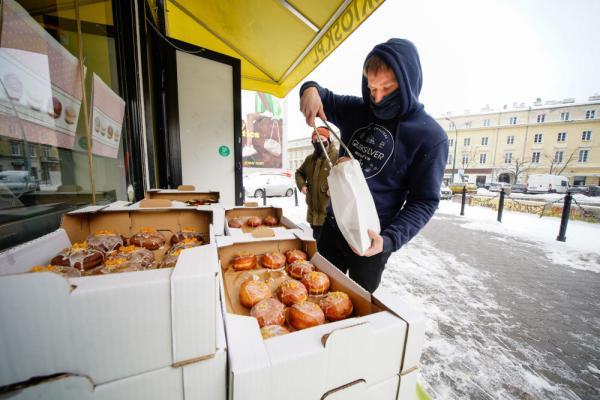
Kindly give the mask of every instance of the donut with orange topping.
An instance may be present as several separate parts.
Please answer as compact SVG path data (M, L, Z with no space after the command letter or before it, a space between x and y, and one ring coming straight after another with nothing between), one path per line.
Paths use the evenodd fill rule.
M334 291L328 293L325 297L321 299L319 304L323 311L326 318L330 321L336 321L347 318L353 313L353 304L349 297L346 293L338 291Z
M268 325L283 325L285 322L285 308L284 304L273 298L268 298L259 302L253 306L250 312L251 316L257 319L258 323L261 328Z
M297 261L306 261L308 258L306 253L301 250L297 249L291 249L293 250L289 250L285 253L286 257L287 264L291 264Z
M304 275L305 275L315 270L314 265L308 261L303 260L299 260L292 263L288 265L287 269L287 273L292 277L296 279L302 279Z
M330 286L330 282L329 277L325 274L321 272L317 271L313 271L304 275L302 279L302 283L306 286L309 294L314 295L319 295L324 294L328 291Z
M195 239L202 244L203 242L202 236L198 230L192 227L184 227L181 231L177 232L172 236L170 241L172 246L173 245L185 239Z
M272 297L271 291L269 287L265 282L256 280L247 280L241 285L239 293L239 297L240 303L244 306L248 308L252 307L259 302L265 299Z
M255 269L257 265L257 258L256 254L251 253L247 252L241 252L233 257L231 264L234 270L239 271L245 271Z
M290 325L294 328L298 330L304 329L323 324L325 320L324 314L321 308L316 304L310 301L305 301L303 302L297 303L291 306L288 312L288 317Z
M260 329L261 333L263 339L268 339L274 337L279 336L290 333L289 330L284 327L280 325L267 325L269 326L265 326Z
M269 215L264 218L263 221L262 221L264 225L269 226L276 226L279 222L279 221L276 217Z
M58 274L64 277L81 277L81 272L76 269L72 267L66 266L48 265L46 266L35 266L31 268L30 272L38 273L39 272L49 272Z
M70 247L65 249L52 259L50 263L51 265L62 266L69 266L77 269L81 271L91 269L101 264L103 260L103 254L98 250L90 248L86 241L79 243L75 243Z
M139 247L143 247L149 250L157 250L165 244L165 239L163 235L154 228L149 227L145 227L140 229L140 231L132 236L129 240L129 245L134 245Z
M279 269L284 267L286 259L282 253L278 252L266 252L261 258L261 263L263 267L270 269Z
M282 282L278 290L278 296L281 302L287 306L290 306L296 303L304 301L308 299L308 293L306 287L301 283L293 279L289 279Z
M112 231L108 230L99 230L88 236L86 240L90 248L98 250L104 253L110 252L127 243L124 237Z

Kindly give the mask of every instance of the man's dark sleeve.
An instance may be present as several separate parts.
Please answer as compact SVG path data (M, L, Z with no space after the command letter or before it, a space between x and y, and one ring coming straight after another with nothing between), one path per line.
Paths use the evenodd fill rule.
M448 154L448 143L446 139L418 155L418 159L411 166L409 172L409 192L404 206L393 219L391 223L381 234L384 242L383 251L396 251L414 237L426 224L430 220L437 208L439 203L440 187L444 172Z

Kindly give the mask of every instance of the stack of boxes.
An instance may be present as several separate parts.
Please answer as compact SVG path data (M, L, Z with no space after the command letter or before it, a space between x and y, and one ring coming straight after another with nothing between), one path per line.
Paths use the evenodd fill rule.
M90 207L65 215L60 230L0 254L0 388L18 398L27 398L88 399L306 399L412 399L415 395L416 378L424 334L424 317L411 306L384 292L376 298L362 289L316 252L316 244L310 235L284 216L281 209L268 207L240 207L225 209L218 205L191 207L174 206L165 197L128 206ZM263 340L256 320L234 306L223 272L233 255L242 250L262 254L268 251L284 251L293 248L303 249L318 269L330 276L333 290L341 290L349 294L355 307L354 317L281 336ZM209 244L182 251L175 268L67 279L51 273L25 273L34 265L44 265L63 248L97 230L110 229L128 237L141 226L151 226L164 231L175 231L189 225L201 229ZM279 227L256 230L228 227L227 219L272 215L280 221Z

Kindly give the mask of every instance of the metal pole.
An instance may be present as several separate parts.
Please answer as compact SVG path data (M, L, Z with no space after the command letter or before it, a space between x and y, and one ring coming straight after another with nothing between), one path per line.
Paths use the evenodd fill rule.
M465 206L467 189L466 190L466 185L465 185L462 190L461 210L460 215L463 216L464 216L464 210Z
M501 188L499 202L497 220L498 222L502 222L502 217L504 205L505 195L504 188Z
M446 120L452 123L452 125L454 128L455 132L454 151L452 169L451 179L451 183L454 183L455 169L456 163L456 159L458 140L458 131L456 125L453 120L447 117L445 117Z
M294 188L294 194L295 202L295 206L298 207L298 197L297 188Z
M563 208L560 228L559 233L556 240L564 242L566 241L566 234L567 226L569 218L572 196L570 192L568 192L564 199L564 203Z
M266 192L266 188L263 188L263 206L266 206L267 200Z

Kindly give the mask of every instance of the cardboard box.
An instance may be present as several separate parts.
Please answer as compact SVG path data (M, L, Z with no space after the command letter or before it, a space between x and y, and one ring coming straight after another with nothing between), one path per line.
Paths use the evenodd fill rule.
M98 385L87 377L70 374L64 374L24 384L7 391L4 395L14 400L36 399L59 400L159 400L169 399L180 400L225 400L227 383L227 357L222 316L220 312L220 307L216 307L218 314L215 319L217 323L217 352L211 357L191 364L178 367L167 367L130 377Z
M206 192L195 191L194 187L190 185L190 186L183 185L178 189L151 189L146 192L145 197L148 199L160 199L175 200L181 202L193 201L204 202L207 204L196 204L193 206L213 204L219 203L220 199L220 193L216 191Z
M224 211L224 230L226 236L232 236L236 238L269 237L290 238L295 238L295 234L292 230L302 230L295 223L288 218L284 216L281 208L273 207L237 207L233 208L226 208ZM245 224L240 228L231 228L228 224L229 219L234 218L239 218L244 223L250 216L256 216L263 218L270 215L275 216L279 221L278 226L272 227L261 226L256 228L249 227Z
M412 373L417 367L422 346L425 321L423 315L406 303L392 297L384 299L373 296L361 288L316 252L315 242L308 239L305 233L297 233L297 239L240 239L226 236L217 238L222 275L221 286L229 355L229 399L319 399L332 391L336 391L335 398L351 398L353 392L360 393L363 389L355 387L357 382L364 382L364 390L405 373ZM240 251L249 251L259 254L269 251L286 251L293 248L300 248L312 256L311 261L331 278L331 289L347 292L353 301L356 317L319 326L266 340L262 339L257 321L237 302L235 290L229 291L232 280L227 269L233 255Z
M0 333L0 386L60 372L66 372L88 376L96 385L158 369L197 360L215 353L215 315L218 272L216 246L208 245L187 249L181 253L175 268L67 279L52 273L25 273L34 265L46 265L53 256L74 241L83 241L90 232L109 228L120 233L135 232L142 226L170 229L187 226L203 226L210 232L210 213L193 210L165 211L76 212L65 215L61 229L0 254ZM208 233L211 243L215 238Z

